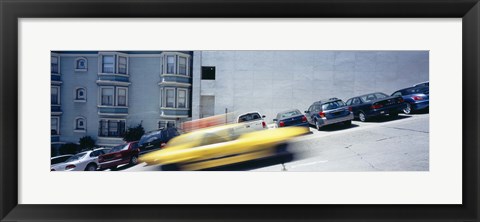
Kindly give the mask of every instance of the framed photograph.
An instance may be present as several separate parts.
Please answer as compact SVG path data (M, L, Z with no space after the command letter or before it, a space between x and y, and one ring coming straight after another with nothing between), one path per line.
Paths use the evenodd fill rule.
M309 1L238 2L234 1L86 1L2 1L2 34L0 138L1 154L0 221L98 221L102 220L139 221L149 220L170 221L220 220L271 221L351 221L370 220L401 221L479 221L478 162L478 43L479 9L478 1Z

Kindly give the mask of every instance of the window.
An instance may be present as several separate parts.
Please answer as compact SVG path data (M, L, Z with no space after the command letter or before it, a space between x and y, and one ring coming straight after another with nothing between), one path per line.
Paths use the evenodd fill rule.
M118 73L123 74L127 74L127 58L125 57L119 56L118 63Z
M87 69L87 60L84 58L79 58L75 59L75 70L78 71L86 71Z
M176 123L175 125L175 121L162 120L158 122L158 127L159 129L164 128L175 127Z
M113 88L101 88L101 105L113 106L114 90Z
M187 90L182 89L178 89L177 100L178 101L177 108L186 108L186 100L187 102L186 98Z
M51 120L51 135L59 135L59 118L57 117L52 117Z
M75 92L75 100L78 101L85 101L86 99L86 90L83 88L77 88Z
M112 55L105 55L103 56L102 57L102 72L105 73L114 73L114 56Z
M78 131L86 131L86 122L85 118L81 117L77 117L76 119L75 117L75 130Z
M347 100L346 105L349 106L352 104L352 99L348 99L350 100Z
M353 105L357 105L362 103L361 102L359 98L354 98L352 102Z
M202 67L202 80L215 80L215 67Z
M51 104L54 105L59 105L60 103L60 87L56 86L52 87L51 88Z
M402 96L402 93L399 91L398 91L394 93L393 92L392 96Z
M117 106L127 106L127 88L117 88Z
M184 57L179 57L179 74L183 75L187 75L187 59Z
M102 137L122 137L125 131L125 120L119 120L105 119L101 119L99 122L99 136Z
M59 64L58 57L56 56L52 56L51 59L51 73L59 73Z
M175 90L173 89L166 89L166 107L169 107L174 108L175 106Z
M175 74L175 56L171 55L167 56L167 74Z

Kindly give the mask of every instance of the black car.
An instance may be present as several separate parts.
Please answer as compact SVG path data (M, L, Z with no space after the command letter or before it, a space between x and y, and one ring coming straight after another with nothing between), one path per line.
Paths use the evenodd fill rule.
M276 123L277 128L281 127L294 126L299 126L308 127L309 125L306 116L301 113L298 109L294 109L290 110L284 111L278 113L275 119L272 120Z
M162 148L169 140L179 135L179 134L178 130L174 127L169 127L165 128L162 128L158 130L149 132L144 134L141 138L138 143L138 146L140 150L140 154Z
M307 120L309 124L314 125L319 131L321 127L328 125L340 123L345 123L346 125L350 125L353 118L353 115L349 109L349 107L345 105L343 101L337 98L331 98L329 99L321 100L313 103L306 112L305 110Z
M395 117L398 116L398 113L403 111L406 106L405 102L401 96L389 96L380 92L372 93L351 98L347 100L346 104L351 107L353 113L356 118L363 122L368 120L370 118L377 116L382 116L387 115Z

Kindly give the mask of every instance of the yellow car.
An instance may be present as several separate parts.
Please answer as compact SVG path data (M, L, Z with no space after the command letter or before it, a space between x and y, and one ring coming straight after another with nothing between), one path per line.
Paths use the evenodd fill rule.
M286 153L286 141L294 137L308 133L309 129L305 127L297 127L279 128L267 130L255 131L253 129L247 128L242 124L232 124L217 127L213 127L200 130L185 134L174 138L168 142L164 149L146 154L138 159L142 162L146 162L149 165L162 165L162 170L198 170L228 165L241 162L279 155Z

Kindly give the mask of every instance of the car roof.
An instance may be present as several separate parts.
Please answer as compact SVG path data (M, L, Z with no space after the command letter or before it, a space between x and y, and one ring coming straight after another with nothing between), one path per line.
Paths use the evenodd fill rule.
M51 159L64 157L69 156L73 156L73 154L65 154L67 155L62 155L51 157Z
M319 103L322 104L330 102L339 101L341 101L341 99L334 97L330 98L328 98L319 100L313 103L315 104Z
M411 89L422 88L429 88L429 86L411 86L413 87L409 87L395 91L395 92L407 90Z
M379 93L384 94L388 96L388 95L382 92L374 92L370 93L357 96L351 97L353 98L367 96L373 94Z
M248 112L240 114L237 116L239 117L243 115L252 114L260 114L260 112L256 111L250 111L252 112Z
M294 111L296 111L301 112L297 109L288 109L290 110L285 110L277 113L277 116L279 114L286 113Z

